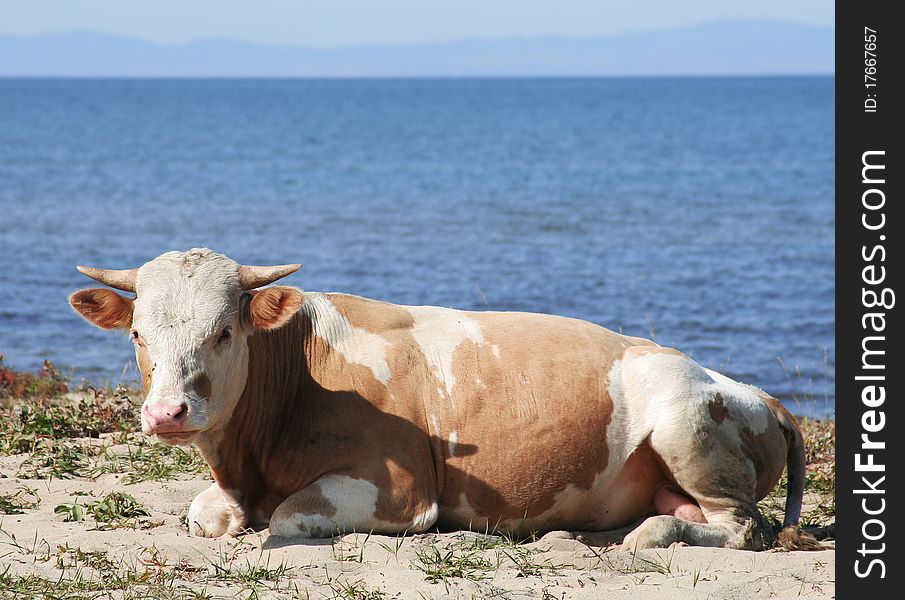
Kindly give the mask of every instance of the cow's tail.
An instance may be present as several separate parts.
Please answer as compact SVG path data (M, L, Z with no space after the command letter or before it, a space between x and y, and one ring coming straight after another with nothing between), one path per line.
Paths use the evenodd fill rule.
M819 550L823 548L814 536L798 529L801 512L804 491L806 462L803 437L796 419L778 401L772 400L771 407L787 440L788 451L787 458L787 493L784 518L782 527L777 536L777 544L787 550Z

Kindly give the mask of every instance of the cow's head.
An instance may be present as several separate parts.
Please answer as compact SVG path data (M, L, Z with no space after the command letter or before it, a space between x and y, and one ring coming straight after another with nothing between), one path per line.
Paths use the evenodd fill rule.
M301 265L258 267L241 266L227 257L206 249L194 249L187 252L168 252L136 269L120 271L78 267L80 272L111 287L137 294L133 299L104 288L79 290L68 298L75 311L99 328L128 330L134 346L146 397L141 410L142 431L170 444L188 444L195 440L199 433L220 427L228 421L245 387L248 368L248 336L258 329L275 329L287 323L302 305L302 292L295 288L280 286L255 289L297 271Z

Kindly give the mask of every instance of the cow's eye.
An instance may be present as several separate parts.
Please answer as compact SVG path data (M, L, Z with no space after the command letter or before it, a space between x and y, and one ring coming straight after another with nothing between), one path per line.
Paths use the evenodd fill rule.
M136 344L140 344L140 336L138 331L133 329L130 333L131 340Z
M225 327L222 331L217 343L221 343L225 341L228 341L231 337L231 331L229 327Z

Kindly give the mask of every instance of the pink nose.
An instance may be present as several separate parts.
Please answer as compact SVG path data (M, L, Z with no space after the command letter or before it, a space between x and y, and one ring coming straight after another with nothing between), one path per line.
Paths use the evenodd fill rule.
M188 405L184 402L177 404L173 404L165 402L159 402L152 404L145 404L143 411L145 419L150 429L150 433L156 433L177 432L182 430L188 413Z

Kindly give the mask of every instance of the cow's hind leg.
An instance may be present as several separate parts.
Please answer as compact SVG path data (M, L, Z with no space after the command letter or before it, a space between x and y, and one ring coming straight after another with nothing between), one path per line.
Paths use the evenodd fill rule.
M625 537L621 549L631 551L648 548L666 547L676 542L680 542L695 546L758 549L763 547L764 523L762 517L753 511L739 511L733 510L721 515L710 512L710 518L718 519L717 522L699 523L668 515L660 515L649 517L639 526Z
M679 436L670 431L659 440L655 434L651 439L651 445L660 457L679 490L662 489L655 497L654 506L662 515L650 517L625 538L623 548L629 550L667 546L675 542L683 542L690 545L750 549L761 549L771 540L772 532L756 506L757 472L752 460L738 448L737 443L712 431L702 436Z
M752 389L700 367L682 354L664 349L649 350L624 362L622 382L629 400L646 407L645 415L651 418L650 446L660 459L668 478L675 483L675 496L660 497L659 512L668 513L648 518L624 539L623 548L628 550L667 546L675 542L704 546L759 549L772 541L772 532L757 508L757 499L767 494L781 475L787 450L785 438L763 402ZM681 494L685 494L695 502L683 502Z
M279 537L325 538L344 533L359 532L394 533L425 531L435 523L438 511L436 502L423 500L402 494L391 494L389 490L382 492L370 481L342 475L331 474L323 477L287 498L275 509L270 519L270 534Z
M665 513L647 519L624 539L623 548L627 550L668 546L675 542L684 542L690 545L750 549L761 549L773 533L756 506L755 491L757 484L756 472L750 458L733 450L729 441L725 445L718 439L709 439L717 444L709 453L697 448L693 438L662 440L658 449L656 436L652 436L652 445L661 457L679 490L664 488L655 496L654 505L658 512ZM685 453L672 452L683 447Z

